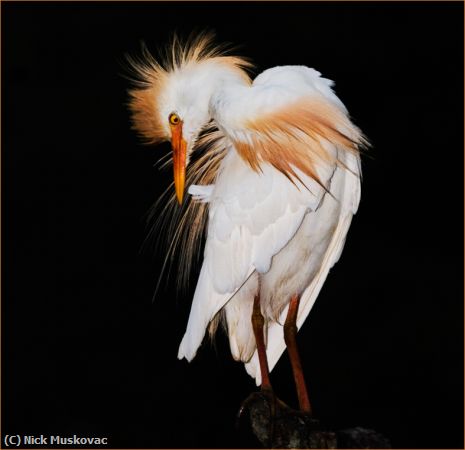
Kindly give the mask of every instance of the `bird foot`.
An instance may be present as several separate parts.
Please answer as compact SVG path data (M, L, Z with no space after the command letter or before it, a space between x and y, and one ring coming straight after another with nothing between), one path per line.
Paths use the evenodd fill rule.
M252 433L264 447L273 448L336 448L336 437L334 433L321 431L320 423L309 414L301 411L294 410L276 396L271 389L262 389L261 391L252 393L242 404L238 414L237 426L241 425L246 416L248 416L248 424Z
M254 392L245 399L242 403L237 416L239 422L247 412L251 412L255 410L258 406L262 408L264 407L268 408L267 410L270 416L276 416L276 411L283 409L290 409L288 405L287 405L276 396L271 388L262 388L259 392Z

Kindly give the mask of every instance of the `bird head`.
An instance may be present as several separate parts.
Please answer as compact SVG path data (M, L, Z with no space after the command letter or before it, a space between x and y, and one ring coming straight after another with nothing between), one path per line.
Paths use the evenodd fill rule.
M214 92L224 83L236 82L250 85L250 79L244 69L252 65L242 58L224 55L224 48L213 45L213 34L203 34L184 43L174 38L167 58L157 60L144 49L143 59L139 61L130 60L136 72L136 88L129 91L130 101L129 105L132 115L133 126L148 143L171 141L174 173L174 182L177 199L180 205L183 199L187 165L201 131L211 123L210 100Z

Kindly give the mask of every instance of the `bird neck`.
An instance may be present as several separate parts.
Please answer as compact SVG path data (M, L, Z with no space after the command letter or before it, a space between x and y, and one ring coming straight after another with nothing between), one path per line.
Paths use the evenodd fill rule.
M240 128L240 123L234 118L239 116L236 111L241 103L238 99L243 98L246 93L250 89L250 85L243 80L229 80L229 82L220 83L212 93L209 104L209 110L210 116L215 122L219 130L220 130L227 140L231 142L230 135L231 131Z

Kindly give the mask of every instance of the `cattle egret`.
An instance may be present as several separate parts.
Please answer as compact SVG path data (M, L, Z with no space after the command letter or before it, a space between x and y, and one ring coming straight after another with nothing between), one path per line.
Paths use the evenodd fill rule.
M252 81L249 75L252 64L246 59L234 56L214 44L212 34L201 34L184 44L175 38L163 62L155 60L146 50L142 59L133 63L138 84L130 92L130 106L134 128L150 143L171 141L174 172L174 191L170 188L171 198L161 215L176 214L176 208L183 212L171 226L172 246L180 246L179 273L182 278L199 249L202 236L206 236L203 262L197 283L186 331L179 348L178 358L193 359L207 331L213 336L220 322L226 327L233 359L244 362L247 371L263 389L271 389L269 374L286 348L288 349L301 411L310 412L311 408L296 344L296 334L308 315L331 268L339 259L352 218L358 208L360 197L360 150L368 144L361 132L349 119L347 109L332 90L333 83L314 69L303 66L279 66L264 71ZM191 197L184 198L185 184Z

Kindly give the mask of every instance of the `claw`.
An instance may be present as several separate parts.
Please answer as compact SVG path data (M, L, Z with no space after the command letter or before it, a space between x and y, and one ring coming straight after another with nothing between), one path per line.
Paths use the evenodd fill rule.
M249 415L249 424L253 433L264 446L268 448L275 448L277 423L292 409L278 398L270 387L265 387L258 392L254 392L242 402L236 420L236 429L239 429L245 414Z

